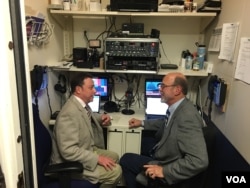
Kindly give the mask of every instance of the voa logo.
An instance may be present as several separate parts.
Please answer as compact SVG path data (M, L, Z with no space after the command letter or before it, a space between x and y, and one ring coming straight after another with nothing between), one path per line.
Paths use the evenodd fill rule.
M245 177L243 176L226 176L227 183L233 183L237 184L244 183L246 184L247 183Z

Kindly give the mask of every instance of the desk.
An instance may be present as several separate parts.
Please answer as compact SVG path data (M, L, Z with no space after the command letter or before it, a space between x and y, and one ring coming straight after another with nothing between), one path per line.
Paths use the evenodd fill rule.
M142 128L131 129L127 128L129 127L128 122L132 117L143 120L145 119L145 109L141 108L143 109L132 109L136 112L132 115L125 115L120 112L113 113L109 113L112 118L112 125L108 127L107 128L107 148L108 150L116 152L120 157L125 153L135 153L140 154L141 148L141 142ZM123 177L117 186L125 186L125 183Z
M131 115L123 115L123 114L119 112L110 114L113 120L112 121L112 125L108 127L107 128L107 149L116 152L121 157L123 154L128 152L133 153L138 153L139 155L141 148L141 128L131 129L128 128L128 121L132 118L134 117L141 120L145 119L145 110L143 109L135 109L135 114Z

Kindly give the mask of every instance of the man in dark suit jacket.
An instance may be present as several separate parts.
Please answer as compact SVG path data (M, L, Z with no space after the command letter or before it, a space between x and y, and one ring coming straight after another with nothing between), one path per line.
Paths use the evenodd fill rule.
M111 188L115 187L121 177L122 171L120 165L118 164L119 156L114 152L105 150L102 126L109 126L111 118L106 114L93 113L89 107L88 109L88 103L92 101L96 92L92 78L92 76L88 74L80 73L73 78L71 82L71 87L72 95L64 105L57 117L53 132L51 163L58 163L66 161L78 161L82 163L84 168L83 174L79 177L75 177L86 179L93 183L101 182L101 188Z
M200 115L192 103L185 97L188 91L188 83L186 78L183 74L176 72L165 75L159 88L162 98L162 100L169 106L170 116L167 121L165 119L149 120L145 120L143 121L133 118L129 121L129 128L142 127L146 130L155 130L157 131L155 136L158 142L151 152L151 156L146 156L129 153L124 154L120 160L127 187L132 188L141 187L137 184L138 180L141 184L147 185L148 178L155 179L160 179L170 186L181 182L195 176L196 175L207 168L208 164L208 158L205 141L202 130L203 125L203 121Z

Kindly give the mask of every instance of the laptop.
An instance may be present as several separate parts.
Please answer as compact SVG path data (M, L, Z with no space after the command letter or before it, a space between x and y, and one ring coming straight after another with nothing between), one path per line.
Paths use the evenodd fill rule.
M148 96L146 99L146 106L145 115L145 119L154 119L165 118L166 112L168 108L168 105L164 102L161 101L161 97L159 96Z
M95 112L99 113L100 112L100 108L101 96L99 95L95 95L92 102L88 103L88 104L93 112Z

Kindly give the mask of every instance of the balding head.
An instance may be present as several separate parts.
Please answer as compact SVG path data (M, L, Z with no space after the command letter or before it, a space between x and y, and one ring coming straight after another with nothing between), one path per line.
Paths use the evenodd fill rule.
M162 100L166 102L169 105L171 105L183 98L185 97L188 91L188 83L186 78L182 73L176 72L173 72L169 73L163 78L162 83L160 89Z
M188 84L187 79L182 73L178 72L170 72L172 73L168 73L165 77L169 77L172 81L173 85L180 86L181 86L182 90L182 93L185 95L187 95L188 91Z

